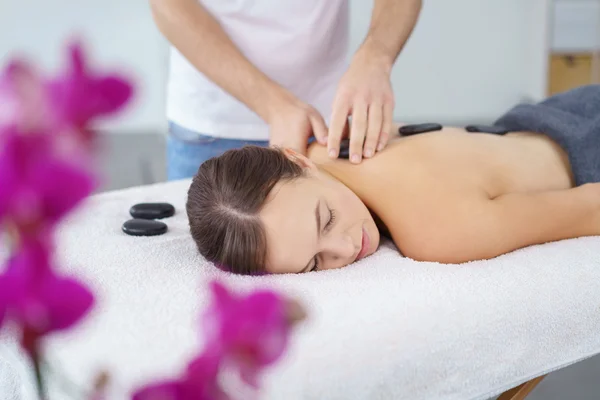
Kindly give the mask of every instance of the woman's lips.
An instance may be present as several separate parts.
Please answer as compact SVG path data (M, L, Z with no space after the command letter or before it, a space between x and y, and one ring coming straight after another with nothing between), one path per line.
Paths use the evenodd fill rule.
M370 240L368 234L363 226L362 231L362 238L361 249L356 259L357 261L361 259L365 256L368 251L370 247Z

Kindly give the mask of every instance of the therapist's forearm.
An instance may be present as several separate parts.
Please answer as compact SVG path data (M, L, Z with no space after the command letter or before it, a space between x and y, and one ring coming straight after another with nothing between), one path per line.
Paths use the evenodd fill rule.
M149 0L154 20L158 28L168 41L201 72L224 90L245 104L264 120L268 120L270 115L277 104L287 94L282 87L269 78L245 57L222 28L217 20L196 0Z
M360 49L366 51L372 56L378 57L389 65L390 69L391 68L413 31L419 16L422 6L422 0L375 0L369 29L365 39Z

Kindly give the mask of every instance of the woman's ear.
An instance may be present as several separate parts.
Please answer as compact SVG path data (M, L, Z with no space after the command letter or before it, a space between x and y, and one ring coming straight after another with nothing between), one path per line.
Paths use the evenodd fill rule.
M283 151L286 156L292 161L302 167L302 168L317 169L316 165L308 158L300 153L292 149L288 148L284 148Z

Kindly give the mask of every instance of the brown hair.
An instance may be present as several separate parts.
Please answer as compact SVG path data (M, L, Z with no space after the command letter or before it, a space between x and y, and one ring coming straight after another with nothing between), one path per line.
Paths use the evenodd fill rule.
M291 180L303 176L303 169L284 154L282 150L248 145L241 148L229 150L219 156L205 161L200 167L189 188L186 206L191 234L201 255L218 266L234 273L250 275L264 273L267 250L266 235L258 215L273 187L280 181Z

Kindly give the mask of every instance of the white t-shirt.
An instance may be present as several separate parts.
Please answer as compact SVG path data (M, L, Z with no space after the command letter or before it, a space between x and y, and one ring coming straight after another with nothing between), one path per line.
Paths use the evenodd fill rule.
M339 81L347 66L348 24L348 0L199 0L220 23L224 30L247 58L269 77L291 91L300 99L316 108L328 122L332 104ZM167 116L169 120L190 130L206 135L226 138L250 140L268 140L268 125L250 109L223 90L198 71L182 54L172 47L167 90Z

